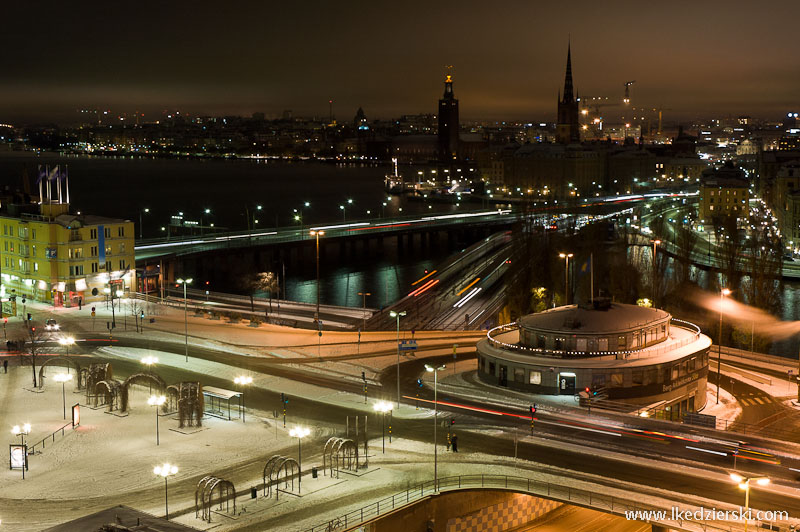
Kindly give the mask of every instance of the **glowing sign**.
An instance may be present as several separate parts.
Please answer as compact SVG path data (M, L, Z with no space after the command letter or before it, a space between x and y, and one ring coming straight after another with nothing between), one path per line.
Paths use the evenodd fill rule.
M80 425L80 406L79 404L75 404L72 408L72 424L73 428L74 428Z
M27 469L27 462L26 458L27 454L27 445L11 444L10 447L10 469Z

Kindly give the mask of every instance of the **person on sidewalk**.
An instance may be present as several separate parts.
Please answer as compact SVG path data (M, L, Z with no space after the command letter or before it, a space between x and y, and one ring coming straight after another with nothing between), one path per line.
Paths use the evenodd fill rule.
M7 375L8 361L7 359L4 359L3 364L4 373L6 373Z
M451 441L452 451L454 452L458 452L458 438L455 433L452 436Z

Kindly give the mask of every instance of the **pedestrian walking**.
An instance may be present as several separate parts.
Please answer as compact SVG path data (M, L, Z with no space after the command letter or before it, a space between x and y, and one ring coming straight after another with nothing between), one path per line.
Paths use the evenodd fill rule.
M7 358L6 360L5 358L3 362L4 373L6 373L7 375L8 362Z
M82 298L80 298L78 299L79 311L82 310Z
M458 437L454 434L453 434L451 439L452 451L454 452L458 452Z

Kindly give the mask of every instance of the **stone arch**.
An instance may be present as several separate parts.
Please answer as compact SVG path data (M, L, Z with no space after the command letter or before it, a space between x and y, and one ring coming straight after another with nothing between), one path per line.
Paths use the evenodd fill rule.
M122 384L121 397L121 411L126 412L128 408L128 404L129 386L136 384L143 383L156 384L158 391L164 391L167 387L166 382L161 377L154 373L138 373L128 377ZM166 409L166 404L164 408Z
M109 407L109 411L112 411L119 407L119 400L121 387L121 383L117 380L111 379L101 381L96 384L96 389L97 395L102 393L105 398L105 402Z
M76 360L74 360L70 357L58 356L46 360L40 367L39 374L39 383L38 387L42 389L44 382L43 375L45 367L51 365L55 365L56 362L65 362L74 368L77 376L77 388L82 390L82 379L84 375L83 370Z
M196 516L210 523L214 503L218 501L219 505L218 511L221 511L224 502L226 512L230 511L230 502L233 501L233 513L236 514L236 492L233 483L227 480L213 476L205 476L198 484L195 491L195 502ZM217 494L216 501L214 498L215 489ZM201 517L197 516L199 512L203 513Z

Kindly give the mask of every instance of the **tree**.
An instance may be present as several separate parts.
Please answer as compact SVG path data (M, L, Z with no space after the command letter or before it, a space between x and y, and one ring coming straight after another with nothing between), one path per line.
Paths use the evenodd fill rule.
M37 388L37 357L41 349L46 333L43 326L37 326L34 322L28 321L24 321L22 325L23 326L22 337L23 346L20 352L20 356L23 363L30 362L32 369L33 387ZM27 355L23 354L27 351Z
M133 318L136 325L136 331L140 333L140 327L139 323L145 311L145 305L144 301L137 299L128 299L128 305L129 311ZM143 330L143 322L141 325Z
M252 305L252 299L254 294L260 292L268 292L269 300L269 311L272 312L272 304L271 300L273 291L277 290L278 285L277 282L277 276L272 272L261 272L256 274L253 277L250 282L251 298L251 307Z

